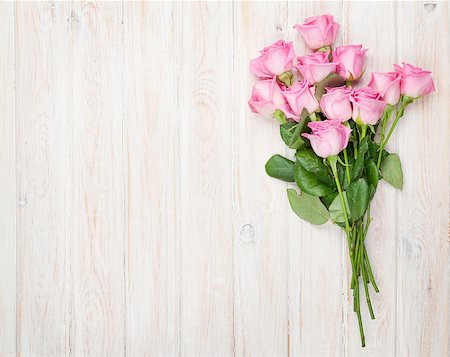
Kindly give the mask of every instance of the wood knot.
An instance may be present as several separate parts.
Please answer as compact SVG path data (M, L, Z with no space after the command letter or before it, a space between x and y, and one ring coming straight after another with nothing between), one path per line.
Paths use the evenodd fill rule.
M437 3L433 2L426 2L425 4L424 2L424 7L426 11L430 12L434 11L437 5Z

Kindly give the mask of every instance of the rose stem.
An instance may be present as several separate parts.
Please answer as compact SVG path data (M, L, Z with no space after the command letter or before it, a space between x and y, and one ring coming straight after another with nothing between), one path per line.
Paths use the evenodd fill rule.
M359 139L360 143L364 138L366 135L367 129L367 125L361 125L361 131L360 140Z
M367 275L364 264L364 256L363 252L364 248L364 239L361 239L360 242L361 246L359 252L359 260L361 268L361 274L363 278L366 301L369 309L370 315L372 319L375 319L370 297L368 289L368 280Z
M330 164L335 181L338 191L340 198L344 216L345 222L345 229L347 237L349 252L352 264L353 266L353 255L351 249L350 224L349 226L349 224L347 211L342 189L340 183L337 172L336 164L337 160L337 156L329 156L328 160Z
M387 123L388 120L392 112L394 107L391 105L389 103L383 113L381 121L382 123L380 138L380 148L384 140L385 136L385 131ZM377 163L377 167L379 168L381 161L382 154L383 150L380 150Z
M349 251L350 259L352 267L352 274L354 277L355 271L354 266L353 253L351 249L350 234L350 227L344 198L341 186L338 178L336 164L337 160L337 156L332 156L327 158L332 169L333 174L340 197L342 207L345 221L345 228L346 232ZM360 331L362 348L365 346L365 340L362 322L360 310L359 297L359 287L356 283L354 293L354 297L356 298L357 314L359 327ZM358 280L356 277L356 281Z
M361 314L360 307L360 303L359 280L359 272L360 264L358 264L359 259L358 258L361 254L361 244L363 247L363 241L362 230L361 232L362 227L360 226L358 230L358 241L360 246L358 250L358 252L355 258L357 261L358 266L356 269L356 278L354 288L356 304L355 303L356 307L355 310L357 315L359 328L361 337L361 343L362 347L365 347L365 339L363 327ZM358 249L358 244L357 247Z
M346 234L349 253L352 269L352 275L355 273L354 268L354 262L353 253L351 247L351 239L350 228L346 206L345 201L339 179L338 177L336 164L337 162L337 157L335 156L328 157L328 161L331 167L340 198L344 216L345 222L345 228Z
M377 167L378 168L380 168L381 162L382 153L392 134L398 122L403 115L404 111L408 104L410 104L413 100L412 98L408 97L403 97L401 103L401 104L397 111L395 120L394 121L384 141L381 142L379 150L380 150L378 158Z
M359 263L357 259L355 263L355 267L356 273L353 277L352 275L351 287L354 288L358 278L359 274L358 275L359 267ZM358 228L357 229L356 239L355 246L355 260L359 255L359 250L360 232Z
M358 322L361 338L361 343L362 347L365 347L365 339L362 321L360 309L359 298L359 286L358 282L355 286L354 293L356 302L357 309L356 307L356 312L358 320Z
M349 168L347 152L346 148L343 150L344 158L346 173L348 183L349 185L351 180L350 177L350 172Z
M379 292L379 288L378 288L374 278L373 275L369 260L367 252L364 246L364 253L365 263L369 277L371 283L376 293L377 293Z
M367 251L364 245L363 246L363 263L367 268L367 272L369 276L370 281L372 284L376 293L380 292L375 281L370 264ZM369 204L367 211L366 226L364 230L364 234L363 239L365 241L368 231L371 220L370 215L370 206Z

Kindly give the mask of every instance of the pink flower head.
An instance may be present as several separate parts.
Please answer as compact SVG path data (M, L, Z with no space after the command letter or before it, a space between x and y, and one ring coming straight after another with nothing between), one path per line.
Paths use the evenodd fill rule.
M300 116L303 108L306 108L309 113L313 113L319 109L319 105L315 96L315 87L310 85L312 84L308 81L296 82L292 87L285 89L282 93L286 99L295 115Z
M325 46L329 46L335 41L339 26L334 20L333 15L322 15L320 16L310 17L306 19L303 25L298 24L293 27L301 34L305 41L308 47L312 49L318 49Z
M327 77L330 74L335 72L337 64L329 61L329 57L330 49L325 52L317 52L307 56L302 56L298 57L298 63L296 67L304 79L309 81L312 83L316 83L321 81Z
M341 124L340 120L326 120L324 121L311 122L307 125L312 129L312 134L304 133L301 135L308 138L314 151L319 157L326 158L332 156L338 155L343 149L347 147L351 131L351 129Z
M280 75L285 72L291 70L295 56L293 45L293 42L286 42L280 39L270 46L263 49L260 56L250 61L250 70L257 76L261 78L271 78L274 76Z
M435 91L434 83L430 75L432 73L429 71L425 71L419 68L407 63L403 63L403 66L398 65L394 65L396 71L400 73L402 77L401 84L401 93L407 96L414 98L418 98Z
M342 46L336 47L333 53L333 62L338 63L337 68L337 72L339 76L346 80L355 80L359 78L362 74L364 69L364 59L367 49L362 49L362 45L350 45L346 46Z
M401 78L401 74L398 72L391 72L385 73L373 72L368 86L369 87L379 92L383 100L389 104L393 105L397 104L400 98L401 91L400 90Z
M326 88L327 92L321 97L320 106L323 112L328 119L338 120L343 122L349 120L352 116L352 108L350 98L352 90L345 86L341 86L343 87Z
M371 125L375 125L378 121L382 114L387 104L387 103L382 100L379 93L373 89L369 87L362 88L354 89L350 98L353 105L353 114L352 116L353 120L359 124Z
M256 82L252 90L251 98L248 103L253 113L258 113L267 118L271 118L274 112L278 109L282 110L286 115L287 117L298 120L298 118L291 111L289 105L288 105L279 85L276 80L276 76L271 79L261 80Z

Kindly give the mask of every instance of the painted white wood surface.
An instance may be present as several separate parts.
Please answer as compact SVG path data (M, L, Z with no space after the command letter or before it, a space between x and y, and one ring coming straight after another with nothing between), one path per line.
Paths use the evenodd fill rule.
M107 356L447 356L450 352L449 303L450 299L448 222L449 122L449 11L447 3L341 2L286 2L262 3L170 3L86 2L0 3L0 81L2 88L0 105L0 356L84 355ZM248 62L263 46L278 39L294 40L298 54L306 50L292 26L308 16L331 12L342 25L337 43L361 43L369 49L367 81L371 70L388 71L392 63L404 60L433 71L437 92L410 107L388 147L401 155L406 185L401 193L382 183L373 206L374 219L367 245L381 292L373 297L376 321L363 312L367 345L363 351L359 345L357 322L351 308L346 242L334 226L315 227L301 221L290 211L286 196L286 185L267 177L263 164L274 153L289 154L279 138L277 124L251 114L246 103L254 79L248 70Z

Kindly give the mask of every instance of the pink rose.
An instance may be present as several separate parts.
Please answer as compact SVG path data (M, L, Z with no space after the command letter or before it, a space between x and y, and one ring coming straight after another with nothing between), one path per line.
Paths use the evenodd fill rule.
M387 103L382 100L381 99L379 92L376 91L369 87L354 89L350 98L350 99L353 104L353 114L352 116L353 120L359 124L374 125L377 123L383 112L387 104Z
M341 86L343 87L326 88L327 92L321 97L320 106L323 112L328 119L343 121L349 120L352 116L352 108L350 98L352 90L345 86Z
M425 95L435 91L434 83L430 75L431 71L425 71L419 68L407 63L403 63L403 67L399 65L394 65L396 71L400 73L402 77L401 84L401 93L405 95L413 98L417 98Z
M312 134L304 133L301 135L308 138L315 153L322 158L338 155L343 149L347 147L351 131L351 129L341 124L340 120L326 120L324 121L311 122L307 125L312 129Z
M335 72L337 64L329 61L329 57L330 49L325 52L317 52L311 55L298 57L298 63L296 67L301 74L304 79L314 83L320 82L324 79L330 74Z
M362 49L362 45L350 45L346 46L342 46L336 47L333 53L333 62L338 62L337 68L337 72L339 76L346 80L353 80L357 79L362 75L364 67L364 59L367 49Z
M315 96L315 87L310 85L312 84L307 81L300 82L296 82L293 86L282 91L282 93L287 100L294 114L299 117L303 109L306 108L309 113L312 113L319 109L319 105Z
M279 40L270 46L263 49L260 56L250 61L250 70L257 76L263 78L271 78L274 76L280 75L285 72L291 70L295 56L293 45L293 42L286 43L285 41Z
M401 90L400 92L401 77L400 73L396 72L381 73L377 72L373 72L368 86L373 89L379 92L383 100L389 104L393 105L397 104L400 98Z
M274 112L278 109L282 110L288 118L296 119L298 122L298 118L293 114L282 93L279 85L275 77L271 79L261 80L255 83L252 92L251 98L248 103L253 113L258 113L267 118L271 118Z
M305 41L308 47L312 49L318 49L325 46L329 46L335 41L339 26L333 19L334 19L332 15L320 15L322 16L311 17L306 19L303 25L298 24L293 27L301 34Z

